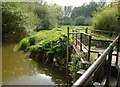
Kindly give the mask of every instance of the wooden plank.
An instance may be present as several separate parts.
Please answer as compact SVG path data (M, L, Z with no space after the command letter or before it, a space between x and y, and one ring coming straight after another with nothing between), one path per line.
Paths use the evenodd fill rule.
M75 47L77 46L73 44L73 47L76 53L79 54L79 50Z
M81 74L81 75L85 73L85 70L84 69L80 69L77 73L77 74Z
M83 45L82 48L83 52L87 53L89 51L85 49Z
M86 63L84 59L82 58L80 58L82 63L86 64L84 63Z

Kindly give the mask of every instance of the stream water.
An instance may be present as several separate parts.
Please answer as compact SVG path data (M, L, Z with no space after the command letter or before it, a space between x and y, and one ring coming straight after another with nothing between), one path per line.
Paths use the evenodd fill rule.
M14 49L15 45L17 45L16 43L3 43L2 48L2 84L5 85L57 85L55 84L59 85L62 84L62 86L65 82L65 72L59 70L58 68L54 67L53 68L49 65L44 65L42 62L38 64L30 58L29 59L28 55L23 52L19 51L21 52L13 52L13 47Z

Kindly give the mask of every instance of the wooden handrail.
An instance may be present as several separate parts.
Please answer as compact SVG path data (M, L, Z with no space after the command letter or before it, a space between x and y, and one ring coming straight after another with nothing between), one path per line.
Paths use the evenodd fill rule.
M82 33L87 36L92 36L89 34L87 34L83 32L69 32L69 34L78 34Z
M98 69L106 58L107 55L110 55L109 52L110 54L112 49L113 51L113 48L119 39L120 38L119 34L115 39L108 47L99 57L86 71L73 85L74 86L84 86L88 79L91 78L91 77Z
M109 33L115 34L115 32L111 32L103 30L96 29L92 29L88 28L87 29L90 30L98 32ZM79 29L75 29L78 30L87 30L85 29L87 28L83 28Z
M93 41L97 41L108 42L113 42L113 40L106 40L94 39L90 39Z

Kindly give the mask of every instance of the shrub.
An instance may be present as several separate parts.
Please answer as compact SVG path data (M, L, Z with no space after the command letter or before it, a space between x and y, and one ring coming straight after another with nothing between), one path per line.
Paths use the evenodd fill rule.
M92 25L92 18L88 17L87 19L86 17L84 24L88 26Z
M107 8L104 10L100 12L95 13L93 19L93 23L92 24L95 29L98 29L112 32L117 30L117 19L116 15L117 17L117 12L118 12L116 7L110 7L112 8Z
M79 16L75 19L74 24L74 25L78 25L76 26L80 25L84 25L85 19L85 17L83 16Z
M72 21L70 17L64 16L66 17L63 17L62 25L63 24L64 25L68 25L72 24Z
M73 62L70 66L69 68L71 75L72 79L73 77L72 83L76 81L78 79L77 74L77 73L81 68L85 68L85 69L89 67L87 66L82 66L81 62L81 58L87 58L87 55L82 52L81 51L79 55L75 54L73 54L71 55L72 61Z
M21 40L20 45L20 49L25 51L30 45L29 39L27 38L23 38L25 39Z
M24 3L10 2L3 2L2 5L2 30L3 30L2 32L3 36L8 34L22 36L24 37L31 34L35 28L38 21L36 16L34 15L36 14L34 14L28 10L28 6ZM17 36L16 38L18 38Z

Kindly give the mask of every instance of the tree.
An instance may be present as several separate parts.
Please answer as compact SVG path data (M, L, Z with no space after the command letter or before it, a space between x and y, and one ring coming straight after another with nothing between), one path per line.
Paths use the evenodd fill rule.
M72 6L65 6L64 9L64 16L70 17L71 12L72 10Z
M13 38L17 37L15 38L18 39L18 40L22 38L31 34L34 30L37 24L38 20L36 16L32 12L28 10L28 5L25 3L9 2L3 2L2 5L2 31L3 37L8 36L10 37L12 35L16 36Z
M49 5L46 3L41 2L37 3L38 2L33 3L17 2L3 2L2 5L2 26L3 32L2 30L3 37L5 37L14 36L17 38L19 37L20 39L24 37L32 34L32 36L35 32L35 30L40 31L38 30L45 29L51 29L55 27L57 27L57 25L61 23L61 20L63 16L63 11L61 6L55 5ZM16 35L18 36L15 36L15 35Z
M78 16L91 17L92 17L92 12L93 14L94 10L95 12L98 6L99 5L95 2L93 1L88 4L84 3L82 6L73 8L70 18L71 16L72 20L75 20Z
M85 19L84 25L90 26L91 24L92 26L92 19L93 18L89 17Z
M62 23L64 25L70 25L72 22L71 18L66 16L64 18L63 16Z
M79 16L75 19L74 24L78 26L79 25L84 25L85 19L85 17L83 16Z
M95 29L99 29L108 31L113 32L113 31L117 31L117 15L118 11L116 5L112 7L107 6L109 7L106 6L106 8L103 8L105 9L99 12L94 13L94 14L93 17L94 15L93 20L93 24L91 25L93 25Z

